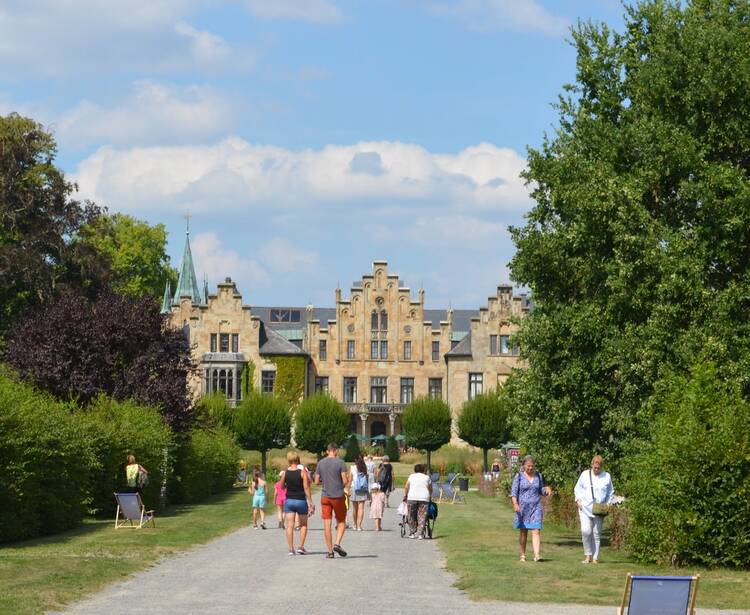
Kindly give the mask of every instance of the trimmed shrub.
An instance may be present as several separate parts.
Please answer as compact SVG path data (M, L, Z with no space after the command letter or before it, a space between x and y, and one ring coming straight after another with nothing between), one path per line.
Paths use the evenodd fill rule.
M427 452L427 466L431 467L431 453L450 441L451 433L451 409L442 399L425 398L416 399L405 407L401 418L403 431L407 441L408 445Z
M220 427L210 430L193 430L181 443L178 449L176 472L176 498L185 503L198 502L214 494L231 488L236 477L237 469L237 460L240 456L240 450L230 432Z
M0 375L0 511L0 542L14 541L66 530L80 523L86 510L88 477L99 465L89 445L93 432L71 414L71 405L61 403L25 385Z
M398 462L400 459L400 450L396 438L393 436L389 436L386 442L384 454L389 456L390 462Z
M490 449L499 448L510 439L509 418L509 405L507 395L502 388L501 389L478 395L464 404L458 420L459 436L468 443L482 449L483 455L483 469L486 473L489 469L488 454Z
M112 493L127 489L125 470L128 455L133 453L138 463L149 471L149 481L142 494L144 502L151 508L159 505L159 497L165 470L169 471L169 461L165 467L164 453L173 454L172 433L158 409L138 404L132 401L119 402L101 395L91 403L87 410L75 413L77 420L88 426L92 435L89 443L99 462L99 466L90 477L91 501L89 507L92 514L114 515L116 504Z
M351 434L346 442L346 447L344 459L347 462L354 462L361 454L359 444L357 438L355 434Z
M713 365L701 365L694 368L689 376L669 376L661 383L656 401L661 410L650 431L651 437L625 465L633 472L626 484L628 496L626 503L631 515L627 543L632 553L642 560L680 565L743 567L750 564L750 407L736 383L721 381Z
M302 449L322 456L328 444L332 442L341 445L349 433L349 418L341 403L325 393L319 393L305 399L295 411L295 436L296 446Z

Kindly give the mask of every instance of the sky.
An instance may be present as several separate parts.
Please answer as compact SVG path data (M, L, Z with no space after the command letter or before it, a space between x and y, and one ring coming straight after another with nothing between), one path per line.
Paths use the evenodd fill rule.
M177 268L185 243L186 213L190 214L191 246L199 279L207 278L212 289L227 276L236 281L247 305L332 306L337 285L347 297L351 283L370 271L373 260L385 260L413 291L424 287L427 307L480 308L499 284L511 281L507 265L515 252L507 227L520 224L533 203L520 176L529 147L538 149L558 118L552 105L575 76L575 54L569 42L570 28L580 20L602 21L619 30L624 10L618 0L132 0L4 0L0 6L0 115L15 111L43 123L58 140L58 164L79 187L78 197L165 227L169 234L168 253Z

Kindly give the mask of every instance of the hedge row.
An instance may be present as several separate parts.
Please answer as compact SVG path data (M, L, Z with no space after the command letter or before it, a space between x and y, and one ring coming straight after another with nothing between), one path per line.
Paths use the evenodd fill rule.
M0 374L0 511L0 543L59 532L76 526L86 514L113 515L115 506L113 493L126 488L124 468L128 454L134 454L139 462L149 470L149 483L144 492L144 500L148 506L157 506L165 470L170 484L180 486L174 495L192 503L232 485L239 452L231 437L224 431L193 431L178 445L157 409L130 402L117 402L104 397L98 398L84 411L69 403L63 403L24 384Z

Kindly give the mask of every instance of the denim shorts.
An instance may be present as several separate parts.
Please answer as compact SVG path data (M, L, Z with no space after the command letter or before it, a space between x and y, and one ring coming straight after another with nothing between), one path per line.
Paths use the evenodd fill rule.
M284 513L296 513L302 515L308 515L308 505L306 500L296 499L286 499L284 506Z

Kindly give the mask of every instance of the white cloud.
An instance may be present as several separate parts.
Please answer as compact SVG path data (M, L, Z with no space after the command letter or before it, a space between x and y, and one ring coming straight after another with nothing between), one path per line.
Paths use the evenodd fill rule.
M470 28L481 31L496 30L540 31L547 34L556 35L567 33L570 23L568 19L551 13L534 0L458 0L451 2L428 0L429 7L434 13L461 20Z
M314 251L309 252L295 246L288 240L284 238L275 238L268 242L260 248L259 255L262 261L269 267L277 271L286 272L298 272L312 269L319 264L319 254Z
M508 241L508 235L505 225L465 215L448 214L430 217L424 216L417 217L412 226L406 228L398 234L405 239L425 245L452 245L464 249L481 250L503 241Z
M74 108L64 113L56 125L56 132L64 142L76 145L92 143L125 144L143 144L181 140L203 140L225 131L229 128L232 108L228 101L211 88L200 86L179 87L150 81L139 81L134 84L132 93L124 100L112 106L102 106L94 102L84 99Z
M231 49L221 37L188 24L187 20L196 9L227 0L130 0L126 3L119 0L5 0L0 8L0 69L6 75L14 74L58 77L70 74L112 72L114 66L121 73L162 73L170 71L187 71L246 70L254 65L254 54L246 49Z
M310 210L313 205L354 207L359 204L401 208L428 204L435 208L500 210L518 212L528 208L528 192L519 176L526 162L515 150L484 143L464 149L456 154L434 154L420 146L398 142L363 142L348 146L330 145L318 150L293 151L278 147L257 145L233 136L214 145L198 146L147 147L124 149L103 147L81 162L75 177L82 195L122 211L171 210L187 207L194 211L234 211L271 203L277 209ZM364 153L372 163L374 152L380 157L379 173L351 173L352 165Z
M249 290L258 285L267 285L270 281L269 275L263 266L254 259L249 259L242 256L237 252L223 247L216 233L212 232L197 234L191 241L191 248L198 276L202 278L204 274L213 283L222 281L229 276L237 282L245 302L249 301Z
M285 19L310 22L323 24L336 22L342 20L342 14L338 7L327 0L245 0L247 6L251 13L261 19Z

